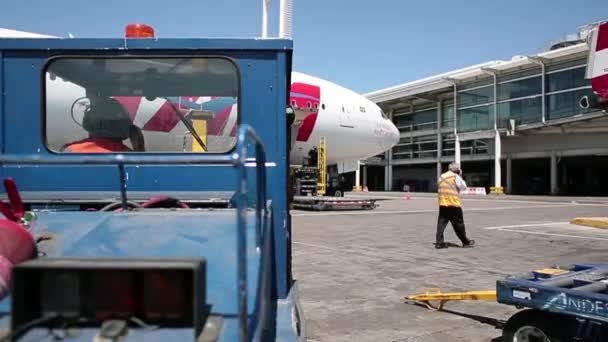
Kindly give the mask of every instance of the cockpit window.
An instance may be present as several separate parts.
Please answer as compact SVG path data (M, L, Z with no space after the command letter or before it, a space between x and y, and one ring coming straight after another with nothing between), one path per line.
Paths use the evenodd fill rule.
M381 114L383 118L388 120L389 118L386 113L382 110L381 109Z
M55 152L107 153L118 152L183 152L227 153L234 147L236 140L235 135L239 121L238 99L239 93L238 70L235 64L228 59L215 57L177 58L140 58L132 57L88 58L56 58L47 63L45 83L45 97L46 101L45 122L46 143L49 149Z

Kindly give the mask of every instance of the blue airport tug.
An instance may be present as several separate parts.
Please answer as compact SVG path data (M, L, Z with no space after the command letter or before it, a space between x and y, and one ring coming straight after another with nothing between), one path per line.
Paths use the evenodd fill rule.
M608 341L608 264L571 264L561 265L529 272L519 275L513 275L497 281L496 286L496 298L498 303L515 306L521 310L510 317L502 328L504 341L547 341L551 342L582 341L597 342Z
M13 210L23 208L14 223L0 222L0 240L15 224L34 238L36 255L12 267L10 292L0 299L0 341L280 341L305 341L305 322L298 295L298 286L291 273L291 221L288 199L289 152L288 107L293 41L285 39L200 39L156 38L141 26L128 26L126 38L95 39L32 38L0 39L0 176L10 185L5 198L10 198ZM234 130L220 136L217 122L237 121ZM231 103L229 113L218 110ZM213 120L218 115L226 115L226 120Z

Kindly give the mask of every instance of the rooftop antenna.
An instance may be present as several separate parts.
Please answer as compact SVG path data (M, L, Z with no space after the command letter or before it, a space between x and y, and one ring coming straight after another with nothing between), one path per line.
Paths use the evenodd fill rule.
M287 38L292 39L292 0L280 0L280 17L279 38Z

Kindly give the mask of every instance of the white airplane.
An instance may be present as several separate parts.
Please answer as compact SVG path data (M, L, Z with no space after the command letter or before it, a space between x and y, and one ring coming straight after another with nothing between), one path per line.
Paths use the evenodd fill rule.
M296 113L296 120L292 126L292 150L289 161L293 165L301 165L310 150L319 144L321 137L326 137L327 165L365 159L382 153L396 145L399 140L399 130L375 103L357 93L331 82L298 72L292 72L290 102ZM189 97L172 98L170 104L164 99L149 101L142 97L115 97L129 113L135 125L143 129L146 150L158 152L165 151L183 151L186 139L192 139L187 129L174 114L172 106L188 109L200 109L212 112L213 116L207 123L207 141L208 151L226 151L233 145L238 112L235 98ZM84 88L46 73L47 124L47 142L52 150L58 150L67 143L88 137L79 122L82 117L75 113L74 108L79 105L78 99L86 97ZM0 29L0 37L60 38L27 32Z

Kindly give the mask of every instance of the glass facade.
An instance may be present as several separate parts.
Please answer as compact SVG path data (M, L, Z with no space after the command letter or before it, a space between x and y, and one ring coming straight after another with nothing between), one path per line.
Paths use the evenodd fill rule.
M560 72L550 73L546 75L546 91L550 93L551 92L559 91L574 88L584 87L590 85L589 80L584 79L585 73L585 67L579 67L579 68L562 71Z
M485 86L485 87L468 90L463 90L458 92L458 101L459 107L466 107L470 106L483 104L487 104L493 101L493 86Z
M510 120L515 120L517 125L538 123L542 121L543 107L543 91L541 67L514 72L498 78L496 91L497 117L497 127L507 128ZM583 95L591 95L590 81L584 78L586 61L580 60L555 66L547 66L545 77L545 107L546 121L554 120L595 111L580 108L578 102ZM463 85L459 85L457 118L458 132L472 132L494 129L494 85L491 77ZM406 138L393 149L393 159L435 158L437 154L437 134ZM435 108L418 110L411 114L396 117L395 122L402 132L408 131L435 130L437 126L437 114ZM453 94L445 92L442 102L441 128L454 128L454 115ZM461 155L488 154L488 145L493 141L481 140L461 141ZM452 134L442 135L441 156L454 156L454 138Z
M499 83L497 88L498 94L498 101L506 100L530 96L536 95L540 95L542 92L542 82L540 74L539 76L512 81L510 81L503 83Z
M398 145L393 148L393 159L403 159L426 158L436 158L437 154L437 135L431 135L429 136L424 136L401 139Z
M442 127L453 128L454 126L454 108L453 104L444 104L442 110Z
M509 74L498 78L496 91L497 115L497 124L499 128L507 128L510 120L515 120L517 124L530 124L541 122L543 110L543 91L541 70L539 68ZM548 66L545 76L545 114L548 121L586 113L594 111L580 108L578 102L582 96L592 94L590 80L585 79L585 61L580 60L575 63L571 62L557 66ZM468 132L490 130L494 128L494 84L492 78L478 80L468 85L461 85L458 91L458 132ZM393 150L393 159L437 158L437 134L423 135L404 138ZM416 109L411 113L395 116L394 121L401 132L408 132L437 129L437 107L427 107L422 109ZM442 102L441 128L454 128L454 104L449 94ZM486 153L489 141L481 140L461 141L461 155ZM442 156L454 156L454 138L452 134L442 135Z
M461 155L475 155L488 154L488 147L489 141L484 139L478 139L472 140L460 141L460 145ZM442 137L442 156L455 156L455 139L453 134L443 134Z
M547 120L563 118L575 114L587 113L595 110L592 109L583 109L579 107L579 100L582 96L594 94L591 89L581 89L574 91L562 92L550 95L547 96Z
M394 121L399 130L403 132L421 130L431 129L435 129L437 124L437 112L435 108L434 109L419 111L410 114L400 115L395 117Z
M520 124L527 123L538 122L542 120L542 98L539 96L532 98L527 98L504 102L498 104L498 115L499 119L498 124L499 128L505 128L509 119L517 120Z
M493 128L494 113L493 109L494 105L483 105L481 106L471 107L458 110L458 130L463 132L470 131L486 130L492 128Z

